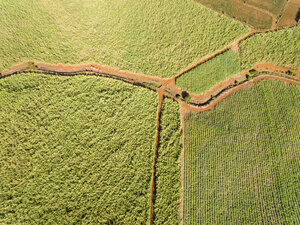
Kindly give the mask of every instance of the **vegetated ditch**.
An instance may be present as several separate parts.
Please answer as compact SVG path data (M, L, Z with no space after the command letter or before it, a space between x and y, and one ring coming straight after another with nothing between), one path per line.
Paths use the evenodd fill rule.
M238 86L241 86L243 88L254 83L259 81L263 79L270 79L279 80L300 85L300 83L299 79L293 78L296 74L290 70L286 71L284 75L282 74L277 74L273 72L265 71L257 71L254 68L244 75L244 79L240 80L241 81L235 80L233 84L230 84L226 86L219 91L214 94L211 94L208 99L205 97L192 97L188 92L184 91L183 90L181 95L177 94L175 96L176 99L185 103L191 105L195 107L206 107L211 105L215 105L222 99L218 99L226 93L226 97L231 94L237 91ZM168 91L168 95L172 95L172 93ZM202 101L201 103L201 98L206 100ZM278 79L278 78L282 78L283 79ZM216 102L216 104L212 103ZM210 109L210 107L206 109ZM256 78L261 78L259 79Z
M156 91L162 84L159 80L148 80L143 77L139 78L139 76L134 77L124 75L122 76L118 74L110 73L101 70L96 68L96 69L91 66L83 66L80 68L74 67L74 71L71 71L73 67L71 66L67 69L61 68L55 66L51 66L47 67L47 65L41 66L32 62L26 62L16 66L8 72L0 73L0 79L14 75L25 73L31 73L42 74L62 76L76 76L80 75L91 76L97 76L110 78L122 81L137 86L143 87L148 89L152 91Z

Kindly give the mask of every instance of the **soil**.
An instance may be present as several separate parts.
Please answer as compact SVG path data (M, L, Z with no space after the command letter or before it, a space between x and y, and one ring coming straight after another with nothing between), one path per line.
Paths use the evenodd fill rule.
M296 17L299 12L300 6L300 0L290 0L287 5L282 15L277 24L277 27L282 28L294 25L297 25Z
M250 28L255 28L261 30L271 29L275 28L276 23L277 19L275 15L269 11L263 8L261 8L250 3L240 0L236 0L226 1L226 3L220 4L216 1L206 0L196 0L207 7L224 15Z
M232 44L231 49L237 54L241 53L240 52L239 43L238 42L234 42L236 43Z

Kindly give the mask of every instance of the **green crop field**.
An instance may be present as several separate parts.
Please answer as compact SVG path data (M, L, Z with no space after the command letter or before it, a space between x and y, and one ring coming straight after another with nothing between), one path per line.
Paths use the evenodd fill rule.
M241 69L249 69L255 64L262 62L269 62L279 66L289 67L294 68L300 70L300 59L299 55L300 49L300 25L295 27L291 28L263 34L259 34L255 35L244 41L240 45L240 49Z
M145 0L141 1L130 0L126 1L119 1L107 0L103 1L89 0L42 0L38 1L30 0L0 0L0 71L24 60L41 61L49 63L65 63L73 64L94 62L134 72L163 77L170 77L175 75L197 60L222 48L249 31L246 27L191 0L177 0L171 1L165 0L149 1Z
M300 126L299 122L300 96L299 87L276 81L262 81L258 83L232 95L218 104L214 110L198 114L191 114L185 122L184 142L185 147L184 200L184 222L189 225L196 224L298 224L300 220L300 208L299 204L300 184L299 180L300 172Z
M195 94L199 94L203 93L227 78L236 74L240 72L240 64L239 55L231 50L229 50L224 53L212 59L190 71L185 74L177 79L176 78L176 83L181 89L189 92Z
M161 122L160 140L159 144L157 164L157 174L156 172L157 180L155 207L155 217L154 224L171 224L173 225L180 224L179 206L181 189L180 162L182 146L181 145L180 117L179 106L174 102L166 98L163 102Z
M157 101L156 94L145 89L106 78L84 77L63 77L29 74L15 76L0 80L0 199L0 224L116 224L146 224L149 219L150 186L151 182L155 138ZM161 189L165 188L162 182Z
M124 224L174 225L233 224L300 224L300 110L300 94L298 85L300 70L300 27L295 17L297 0L289 2L285 10L286 0L64 0L0 0L0 224L99 224L103 225ZM286 81L262 81L241 89L254 81L272 76L251 79L264 70L264 65L269 66L265 71L276 74L274 79ZM224 90L224 85L237 86L248 79L252 80L235 89ZM296 27L280 29L291 24ZM231 90L238 91L229 96ZM284 18L276 25L278 18Z
M230 50L202 64L179 77L176 81L176 83L181 89L194 94L199 94L203 93L222 81L243 71L251 69L255 65L264 62L272 63L276 65L289 68L300 69L300 60L299 56L300 48L300 27L298 26L293 28L267 33L257 34L240 43L240 53L237 54Z

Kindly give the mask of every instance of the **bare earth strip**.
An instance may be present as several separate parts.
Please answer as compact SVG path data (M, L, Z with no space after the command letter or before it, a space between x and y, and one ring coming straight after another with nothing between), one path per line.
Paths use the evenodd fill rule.
M202 95L195 95L191 94L192 101L188 102L184 100L184 92L175 85L176 77L167 79L135 74L101 66L102 65L93 64L74 66L53 65L42 63L24 62L11 68L11 70L2 72L0 78L4 78L13 75L23 73L36 73L57 75L64 76L87 75L88 76L99 76L122 80L122 81L147 88L158 93L161 99L165 97L172 99L188 110L198 112L202 112L213 108L216 104L229 95L246 86L250 85L254 82L264 79L275 79L299 85L300 71L290 69L281 67L268 63L258 64L251 69L253 69L264 72L269 72L283 74L287 77L281 77L270 75L261 75L249 81L243 82L232 88L227 88L234 83L250 71L246 71L238 74L218 84ZM288 71L293 72L296 76L292 77L285 74ZM158 109L158 119L160 112Z
M239 85L230 89L226 92L222 94L217 98L213 101L211 101L208 105L201 107L197 107L190 105L187 104L183 102L180 102L181 106L188 110L192 112L202 112L210 110L214 108L217 104L230 95L256 82L267 79L270 80L277 80L293 84L299 86L300 86L300 81L293 80L288 78L271 75L261 75L245 83Z

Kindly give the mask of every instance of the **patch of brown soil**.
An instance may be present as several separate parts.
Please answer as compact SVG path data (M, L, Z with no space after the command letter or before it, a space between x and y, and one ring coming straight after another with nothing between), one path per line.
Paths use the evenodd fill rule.
M274 4L274 1L270 0L247 0L246 3L246 4L250 5L255 6L260 9L263 10L267 11L271 13L276 16L282 11L285 5L286 1L287 0L281 0L281 2L277 2L277 4Z
M118 70L113 68L107 67L102 66L97 64L75 65L55 65L42 63L36 62L38 63L28 62L24 62L14 66L9 70L4 71L0 74L0 78L2 78L16 74L25 73L39 73L59 75L65 76L84 75L91 75L98 76L107 77L120 80L136 85L145 87L154 91L169 79L166 79L138 74ZM30 68L34 66L34 69Z
M237 54L241 53L240 52L239 43L238 42L234 42L236 43L232 44L231 49Z
M232 18L241 23L249 27L254 27L252 28L263 30L267 29L272 28L273 24L275 25L276 19L274 15L268 11L255 6L254 5L246 4L241 0L235 0L227 1L223 2L219 0L196 0L205 6L222 14L232 19Z
M282 15L277 24L278 29L279 28L282 28L290 26L294 26L297 25L296 17L299 12L300 6L300 0L290 0L287 5Z

